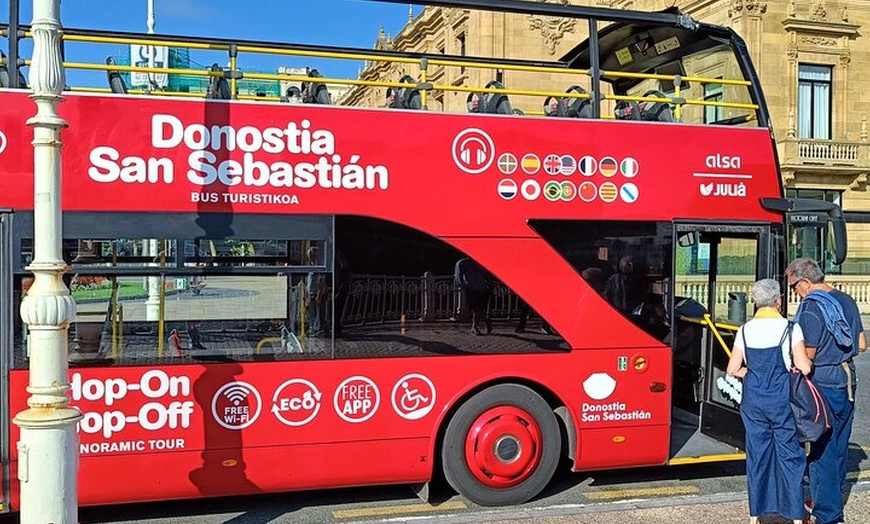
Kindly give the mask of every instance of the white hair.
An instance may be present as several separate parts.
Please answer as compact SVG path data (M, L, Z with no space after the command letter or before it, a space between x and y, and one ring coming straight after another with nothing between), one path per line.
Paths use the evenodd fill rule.
M758 281L753 284L751 290L751 296L756 305L760 307L770 307L775 306L776 301L781 295L779 283L775 280L770 278L766 278Z

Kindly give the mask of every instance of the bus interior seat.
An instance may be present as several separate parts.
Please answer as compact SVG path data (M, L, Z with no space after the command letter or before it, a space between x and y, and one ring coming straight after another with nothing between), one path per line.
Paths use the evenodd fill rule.
M614 113L617 120L641 120L641 112L638 102L621 100L617 102Z
M11 87L11 83L8 70L6 65L7 61L7 58L4 52L0 49L0 87ZM28 87L26 80L20 68L18 71L18 88L27 89Z
M223 68L216 63L214 63L210 69L213 72L221 72L221 76L210 76L209 86L206 99L217 99L228 100L232 98L232 95L229 84L223 74Z
M301 91L299 87L295 86L288 86L281 98L281 102L288 103L301 103Z
M387 107L397 109L407 109L418 110L422 109L422 99L420 91L416 86L415 80L409 75L403 75L398 82L403 83L407 83L411 86L398 88L390 87L387 90Z
M121 94L125 94L128 92L126 82L117 69L107 69L107 75L108 83L112 93ZM114 58L110 56L106 60L106 65L116 65Z
M507 94L485 92L481 93L470 92L466 100L468 111L472 113L505 114L507 115L514 114ZM486 84L485 88L501 89L505 89L505 86L495 79Z
M546 116L554 116L572 118L593 118L593 113L591 103L589 98L584 98L564 97L558 98L551 96L544 100L544 112ZM570 93L587 94L586 90L577 85L572 85L565 92Z
M332 104L331 96L326 85L321 82L302 82L300 89L302 103L328 105ZM308 70L308 77L313 78L323 78L318 70L313 68Z
M674 115L670 107L669 103L663 102L647 101L643 101L637 104L640 109L641 119L645 121L671 122L675 121ZM658 90L649 90L642 95L645 97L670 98L665 94Z

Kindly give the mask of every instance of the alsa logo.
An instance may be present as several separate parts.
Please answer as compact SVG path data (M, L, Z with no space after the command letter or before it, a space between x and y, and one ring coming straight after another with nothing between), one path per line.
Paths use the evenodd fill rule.
M705 164L707 168L716 169L741 169L742 165L742 159L738 156L730 156L719 154L711 155L706 158Z
M700 184L700 191L703 196L713 196L736 197L746 197L746 187L744 183L712 183Z

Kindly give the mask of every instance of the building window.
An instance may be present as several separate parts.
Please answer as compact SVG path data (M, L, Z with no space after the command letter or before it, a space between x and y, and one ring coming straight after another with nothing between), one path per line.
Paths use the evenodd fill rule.
M704 84L704 100L708 102L723 102L724 100L723 88L722 84ZM704 107L704 123L712 123L720 121L724 119L724 107L708 105Z
M803 64L799 64L798 87L798 136L802 138L831 139L832 79L832 67L826 66Z
M466 33L460 33L456 38L460 57L461 56L465 57L467 52L466 43ZM465 73L465 67L461 65L460 70L461 73Z
M789 223L788 230L788 259L792 260L798 257L806 257L811 258L819 262L824 272L828 274L842 274L842 267L833 264L833 244L829 236L829 227L795 227ZM842 207L842 198L843 192L838 190L812 189L786 189L786 196L790 198L803 198L820 200L830 202Z

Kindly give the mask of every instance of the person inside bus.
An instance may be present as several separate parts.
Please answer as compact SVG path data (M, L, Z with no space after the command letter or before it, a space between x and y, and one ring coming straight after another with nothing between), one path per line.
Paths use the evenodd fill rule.
M645 265L639 258L633 255L625 255L620 260L617 268L617 272L610 276L605 284L604 293L605 298L617 309L627 315L631 315L644 302L648 289L647 275Z
M323 272L311 271L306 275L306 294L307 300L306 304L308 316L308 336L318 336L323 334L323 329L322 322L326 315L325 312L327 288L326 276ZM310 247L307 252L307 265L314 266L318 265L318 247Z
M751 524L757 524L759 516L770 513L777 513L797 524L802 522L804 513L802 481L806 464L804 451L797 438L795 420L790 404L790 371L792 364L805 375L811 372L812 364L808 356L801 327L781 316L782 298L779 284L776 280L767 278L755 282L750 290L757 309L753 318L738 329L726 371L728 375L742 379L742 398L740 412L745 429L746 473Z
M486 334L492 333L492 323L488 316L486 311L491 292L492 285L490 277L485 269L472 259L465 257L456 262L454 272L454 283L456 287L463 295L466 303L471 312L472 321L471 332L475 335L481 335L480 328L481 323L485 324Z

